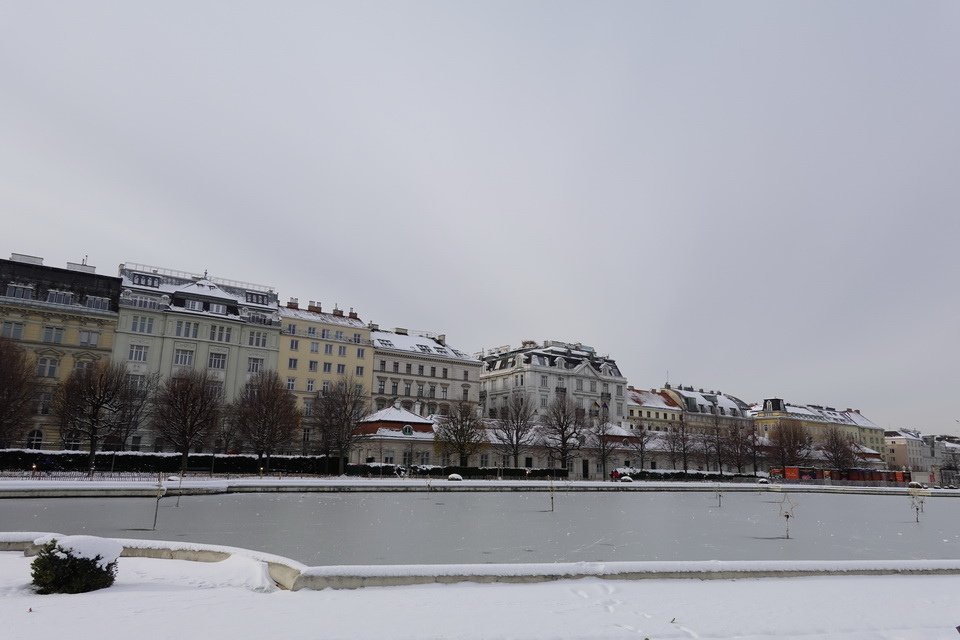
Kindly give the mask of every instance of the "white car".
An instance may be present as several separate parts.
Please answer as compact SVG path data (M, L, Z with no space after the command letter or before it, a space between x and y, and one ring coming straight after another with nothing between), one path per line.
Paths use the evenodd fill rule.
M769 485L770 481L766 478L760 478L756 481L758 485Z
M462 481L463 479L461 475L455 473L448 475L448 481Z
M632 477L628 475L624 475L619 478L619 481L625 483L630 483L634 482Z

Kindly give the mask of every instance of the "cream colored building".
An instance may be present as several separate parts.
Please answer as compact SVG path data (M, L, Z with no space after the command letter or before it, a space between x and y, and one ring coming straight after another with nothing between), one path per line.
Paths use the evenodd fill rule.
M206 275L125 262L119 269L122 282L119 319L113 361L125 364L132 377L159 374L162 380L184 370L204 370L221 385L225 401L230 402L238 395L250 378L258 372L277 369L280 340L280 326L276 292L272 287L212 277ZM162 451L167 445L145 424L131 436L131 449Z
M779 424L796 424L807 430L814 442L820 439L828 427L837 426L856 443L870 450L869 454L879 457L885 446L884 430L862 415L859 409L838 410L832 407L817 405L804 405L788 403L779 398L768 398L761 404L755 405L750 409L758 428L765 436Z
M39 449L64 448L80 448L85 444L74 437L61 438L59 426L52 411L53 395L58 384L63 382L74 369L86 367L110 359L118 317L118 301L120 293L120 278L95 274L95 268L84 263L67 263L67 268L44 266L42 258L13 253L10 260L0 260L0 334L25 348L36 370L40 388L32 420L22 426L23 437L18 441L3 444Z
M281 331L278 374L297 398L297 404L304 414L299 450L305 453L311 451L311 443L315 438L310 425L315 397L318 393L350 379L362 386L368 396L372 388L374 352L370 339L370 330L351 308L347 313L336 307L330 312L323 312L319 302L310 301L304 310L296 298L291 298L286 306L280 308Z

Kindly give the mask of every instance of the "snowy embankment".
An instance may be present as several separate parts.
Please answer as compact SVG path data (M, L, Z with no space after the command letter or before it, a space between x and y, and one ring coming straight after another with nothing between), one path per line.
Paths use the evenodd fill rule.
M287 592L273 589L260 562L240 555L215 564L121 557L116 583L108 589L79 595L35 595L29 587L29 558L8 551L0 554L0 617L4 622L4 640L29 640L66 637L151 640L190 636L214 640L259 637L290 639L474 638L700 638L754 640L773 638L800 640L937 640L957 637L960 607L955 595L957 578L950 576L871 576L792 578L777 580L650 580L634 582L591 578L536 584L456 584L364 589Z
M213 478L164 476L159 486L156 480L94 479L0 479L0 498L37 497L155 497L161 488L167 495L190 495L257 492L380 492L407 491L419 492L468 491L534 491L538 492L595 491L701 491L744 492L758 491L779 492L899 495L908 495L907 487L875 487L787 484L719 483L715 482L639 481L627 483L591 481L505 480L464 480L453 482L443 479L332 477L304 478L292 476L280 477ZM960 497L960 490L923 490L926 496Z

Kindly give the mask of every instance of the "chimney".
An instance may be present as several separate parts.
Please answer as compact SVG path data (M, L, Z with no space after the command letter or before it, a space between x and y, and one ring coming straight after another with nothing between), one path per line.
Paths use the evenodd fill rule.
M401 408L401 404L399 399L396 399L393 406L395 409L399 409Z
M421 403L418 399L418 401L416 401L413 408L413 412L418 415L421 415Z
M338 308L339 307L335 304L332 314L337 317L343 317L344 314L342 310Z
M444 346L446 346L446 338L445 334L439 334L436 339L438 343Z
M375 323L371 322L369 323L368 324L368 329L372 331L379 331L379 325Z
M395 333L401 335L408 335L408 330L405 328L396 327L394 330Z
M354 319L358 319L358 314L356 313L352 307L351 307L348 314L349 318Z
M298 298L291 297L288 301L287 306L287 308L292 309L299 309L298 300Z
M88 265L84 262L80 263L69 262L69 260L66 264L66 268L69 270L83 272L92 274L96 272L96 268L92 265Z
M308 311L319 313L321 313L321 307L319 302L310 300L308 303Z
M37 266L43 266L43 257L32 256L26 254L12 253L10 259L12 261L36 265Z

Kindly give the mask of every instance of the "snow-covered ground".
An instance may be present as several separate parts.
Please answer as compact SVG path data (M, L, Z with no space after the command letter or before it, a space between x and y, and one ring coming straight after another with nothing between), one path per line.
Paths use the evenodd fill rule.
M115 586L88 594L37 596L28 588L30 559L12 551L0 553L0 616L5 640L29 640L63 638L143 640L194 637L212 640L261 637L277 639L324 638L376 639L391 638L670 638L840 640L932 640L956 638L960 615L960 603L955 596L960 579L950 576L831 577L751 580L648 580L639 582L588 579L524 585L468 584L371 588L349 591L279 591L271 587L262 563L236 556L217 564L121 557Z

